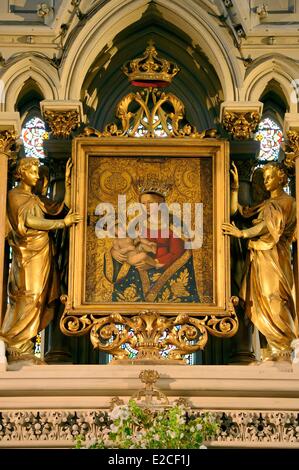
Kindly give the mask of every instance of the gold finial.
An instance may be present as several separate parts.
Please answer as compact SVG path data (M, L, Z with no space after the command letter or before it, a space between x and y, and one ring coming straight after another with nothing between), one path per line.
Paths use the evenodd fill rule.
M127 75L131 83L137 85L146 86L145 84L149 82L154 84L157 86L166 86L171 83L172 79L180 70L176 64L172 63L165 59L158 57L158 53L153 42L154 41L149 41L148 45L142 57L133 60L129 62L122 68L123 72Z

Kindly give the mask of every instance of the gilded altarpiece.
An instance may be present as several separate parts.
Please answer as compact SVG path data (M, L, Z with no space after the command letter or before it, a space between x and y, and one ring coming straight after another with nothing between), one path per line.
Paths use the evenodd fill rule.
M148 350L143 356L158 358L158 350L170 344L175 345L177 352L176 358L205 346L209 333L218 336L232 336L238 327L234 309L235 299L230 299L229 256L228 240L222 235L221 224L229 218L229 170L228 143L214 138L151 139L145 138L131 139L120 137L82 137L74 140L73 149L74 170L73 175L73 209L83 215L83 222L71 230L69 276L69 294L62 299L65 303L65 312L61 322L62 331L67 334L81 335L89 332L94 346L121 357L120 346L128 339L130 331L134 330L137 335L132 345L138 349L141 343ZM126 263L116 263L111 254L115 238L99 238L96 233L98 219L97 208L100 203L110 203L118 214L118 196L126 197L126 205L140 201L137 182L146 178L169 183L169 190L165 200L168 205L175 203L181 206L188 203L191 208L202 204L202 242L199 248L184 249L180 256L165 269L137 269ZM195 212L191 209L191 227L194 227ZM138 337L144 323L142 341ZM168 339L160 341L165 332Z

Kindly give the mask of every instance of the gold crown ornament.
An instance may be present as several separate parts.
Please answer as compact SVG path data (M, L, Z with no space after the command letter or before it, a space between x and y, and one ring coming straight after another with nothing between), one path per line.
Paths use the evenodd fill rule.
M158 178L153 175L147 175L146 177L142 177L136 180L135 185L139 194L141 195L151 193L157 194L165 198L169 193L172 188L173 184L169 181L163 180Z
M137 86L144 86L165 87L171 83L172 79L180 70L176 64L172 63L165 59L158 57L158 53L152 41L149 41L148 45L142 57L134 59L126 64L122 69L123 71L128 77L131 84Z

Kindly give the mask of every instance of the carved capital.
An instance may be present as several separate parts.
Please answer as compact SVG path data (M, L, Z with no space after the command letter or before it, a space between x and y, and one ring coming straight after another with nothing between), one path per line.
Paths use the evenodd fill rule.
M6 130L0 130L0 153L2 153L6 154L9 159L13 159L13 155L12 151L13 151L16 145L16 135L14 131L12 130L4 129Z
M257 128L261 118L263 110L263 103L258 101L257 102L245 101L226 101L221 104L220 111L220 120L223 126L232 136L234 140L244 141L250 139Z
M283 148L285 152L284 164L288 169L292 169L292 171L295 167L295 161L299 156L299 130L295 130L293 129L286 132L287 138L283 145Z
M239 112L225 111L223 115L223 125L226 130L232 135L234 139L239 140L245 140L250 139L252 135L256 130L260 120L260 115L257 111L247 112Z
M44 117L51 130L52 134L55 138L68 138L73 130L77 128L80 123L80 118L78 110L69 110L65 111L59 110L44 110Z

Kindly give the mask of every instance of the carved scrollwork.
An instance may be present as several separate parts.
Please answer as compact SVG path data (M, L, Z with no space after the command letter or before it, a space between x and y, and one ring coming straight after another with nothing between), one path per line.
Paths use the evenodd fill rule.
M50 442L56 447L74 446L74 440L79 434L85 437L87 442L97 440L109 424L109 417L106 409L86 409L82 410L58 409L31 409L13 411L3 410L0 414L0 447L17 447L21 444L34 442L33 446L44 446L46 442ZM217 447L217 443L223 443L228 447L234 447L244 443L253 446L258 443L259 447L268 447L271 442L271 448L280 448L285 445L290 445L294 448L299 448L299 424L298 411L260 410L225 410L219 411L210 411L220 425L220 431L214 441L209 444ZM195 417L200 415L204 410L194 409L183 397L173 402L169 400L169 404L165 404L166 407L175 404L182 404L190 406L190 414ZM122 399L114 397L111 407L125 404ZM152 403L154 409L157 403Z
M144 389L140 390L134 394L133 394L132 398L138 400L142 400L144 401L139 405L144 406L151 408L155 406L155 400L165 405L169 405L169 401L166 395L153 385L159 380L160 376L158 372L154 370L144 370L140 372L139 378L141 382L145 384Z
M195 127L190 125L189 123L181 124L185 116L185 108L183 102L177 97L171 93L167 93L155 88L150 87L134 93L130 93L121 99L117 106L116 115L120 122L121 127L114 123L111 123L106 126L103 132L98 131L92 128L88 127L84 129L84 136L104 137L119 136L133 137L140 133L139 135L150 138L166 136L171 137L214 138L218 135L216 129L211 129L198 132ZM137 104L137 110L135 109Z
M0 130L0 153L3 153L7 155L9 159L16 159L16 155L13 151L16 145L16 137L17 139L15 132L11 130Z
M161 89L169 84L174 76L179 72L179 68L167 60L159 58L153 43L149 43L143 56L133 60L123 67L123 71L128 77L132 85L140 87L140 90L128 94L121 99L116 108L116 116L120 123L120 127L115 123L108 124L102 132L89 127L85 128L84 132L84 136L102 137L112 137L123 136L132 137L141 136L149 138L162 137L195 137L199 138L212 137L216 137L217 131L212 129L199 132L192 126L188 123L182 124L185 119L185 108L183 103L178 97L171 93L164 92Z
M299 132L294 130L291 130L287 132L287 140L288 138L287 145L291 148L292 152L293 152L298 155L299 153Z
M299 132L296 130L291 130L287 132L287 141L282 143L282 147L285 153L285 157L283 161L283 163L287 170L288 170L292 173L295 167L295 161L297 157L298 159L299 153Z
M70 300L68 296L64 294L60 298L61 302L65 305L64 314L60 322L60 327L62 332L69 335L74 335L81 336L87 333L92 327L94 318L89 318L89 315L76 316L78 315L72 315L71 312L72 304L71 306Z
M287 443L299 443L298 413L277 411L231 411L218 414L218 418L221 429L217 439L218 441L231 442L237 441L241 442L254 443L258 442L267 445L267 443L278 444L282 442Z
M164 316L154 311L143 311L136 315L123 315L116 313L106 316L100 316L96 314L90 314L80 315L72 313L66 299L64 297L67 307L60 321L61 330L67 335L75 335L80 336L89 332L91 341L94 347L113 355L115 359L122 360L128 359L128 351L122 346L127 343L138 352L136 360L163 360L160 353L167 348L172 347L168 359L182 361L184 356L204 348L208 340L208 334L219 337L232 337L238 329L238 322L234 307L237 303L238 299L234 297L229 301L227 314L211 315L202 314L202 317L197 318L183 313L173 317Z

